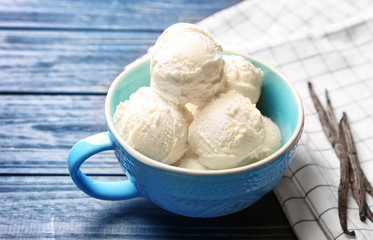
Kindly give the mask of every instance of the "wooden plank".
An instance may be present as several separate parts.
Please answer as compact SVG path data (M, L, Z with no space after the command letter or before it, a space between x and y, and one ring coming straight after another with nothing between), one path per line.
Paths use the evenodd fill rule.
M105 94L114 78L120 74L125 66L144 54L155 41L159 34L154 32L110 32L106 33L98 32L88 32L30 31L14 30L10 31L0 31L0 76L0 92L5 93L31 92L60 93L79 93L83 92Z
M56 174L67 173L66 161L70 149L74 143L90 135L107 130L104 117L104 106L105 96L67 96L41 95L0 95L0 136L2 140L0 142L0 173L12 174L39 173ZM122 173L112 151L109 151L96 155L84 164L86 173L97 174L118 174Z
M200 1L191 1L187 3L176 1L150 1L141 3L130 1L99 1L92 2L67 0L54 2L34 1L14 1L10 0L0 2L0 93L34 92L39 93L79 93L84 92L104 94L113 80L123 69L127 65L144 54L155 41L164 28L178 21L196 22L222 9L239 2L238 0Z
M70 149L50 149L32 148L30 149L0 149L0 175L35 175L33 174L42 175L68 175L67 162L67 157ZM86 161L81 168L83 172L89 175L123 175L123 172L112 150L95 155Z
M220 10L240 2L240 0L217 0L181 1L173 0L121 1L109 0L105 1L63 0L59 1L25 0L6 0L1 2L0 7L0 28L36 28L69 30L74 29L87 29L136 30L147 30L159 31L173 23L178 22L196 22Z
M0 238L22 239L35 238L42 239L46 238L81 239L101 238L112 239L134 238L139 239L188 239L192 238L201 239L271 239L275 238L284 239L295 239L294 234L287 221L273 193L271 192L254 205L238 213L223 217L208 219L197 219L178 216L163 210L143 198L121 201L103 201L91 198L86 195L76 188L69 177L4 177L0 178ZM107 180L118 180L118 178L103 178Z

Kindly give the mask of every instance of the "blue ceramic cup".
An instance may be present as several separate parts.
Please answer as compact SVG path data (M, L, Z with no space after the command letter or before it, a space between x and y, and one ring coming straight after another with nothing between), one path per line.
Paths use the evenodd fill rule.
M249 56L230 52L225 54L232 54L241 55L258 67L262 69L264 73L261 96L257 105L263 115L270 117L279 127L282 137L281 141L282 147L271 156L250 165L224 170L197 170L185 169L165 164L149 158L138 152L124 141L116 128L113 118L117 105L125 100L141 86L148 86L150 82L150 59L138 62L130 66L115 79L108 92L105 105L105 114L108 131L96 134L77 142L72 148L68 157L68 167L72 178L76 185L84 192L93 197L106 200L123 200L143 196L165 210L181 215L193 217L214 217L226 215L239 211L253 204L272 189L278 182L293 159L295 150L302 133L304 118L302 103L299 96L294 88L284 76L272 67ZM93 155L106 150L113 150L129 180L114 182L104 182L91 179L81 172L80 167L84 161Z

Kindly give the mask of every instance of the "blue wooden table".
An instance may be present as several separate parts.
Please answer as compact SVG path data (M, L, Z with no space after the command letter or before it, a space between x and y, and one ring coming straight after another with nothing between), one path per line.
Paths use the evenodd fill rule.
M196 22L220 10L239 2L239 0L216 0L176 1L168 0L146 1L102 1L64 0L60 1L22 0L5 0L0 2L0 200L0 239L41 239L46 238L69 239L89 239L94 238L117 239L208 239L256 239L260 238L295 239L294 233L272 191L250 208L233 215L211 219L195 219L178 216L162 210L143 198L116 202L102 201L88 197L74 185L67 171L66 161L69 150L75 142L87 136L106 130L104 115L104 102L106 93L113 79L122 71L123 67L144 54L166 27L177 22ZM91 158L83 167L84 172L93 178L107 180L116 180L125 178L112 152L105 152Z

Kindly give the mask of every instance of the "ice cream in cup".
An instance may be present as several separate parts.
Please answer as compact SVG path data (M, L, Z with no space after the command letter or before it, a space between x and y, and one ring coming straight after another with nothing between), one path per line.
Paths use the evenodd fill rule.
M184 23L165 31L158 40L153 56L131 65L114 80L106 96L105 109L105 117L108 131L89 136L75 144L71 150L68 159L68 165L71 176L76 185L84 192L93 197L105 200L123 200L138 197L145 197L160 207L173 213L193 217L217 217L237 212L253 204L272 189L278 182L293 159L295 150L302 133L304 118L302 103L298 94L288 79L274 68L248 55L225 51L207 34L193 25ZM80 169L81 164L93 155L105 150L113 150L128 179L117 182L105 182L94 180L86 176ZM210 42L184 54L178 58L167 52L169 47L177 48L175 41L189 40L192 50L199 41ZM251 78L250 83L242 82L242 75ZM250 99L251 93L258 92L259 98ZM184 62L172 69L172 63ZM230 61L231 65L227 68L225 61ZM167 81L172 81L168 90ZM183 85L183 78L188 81ZM184 48L184 43L178 44Z

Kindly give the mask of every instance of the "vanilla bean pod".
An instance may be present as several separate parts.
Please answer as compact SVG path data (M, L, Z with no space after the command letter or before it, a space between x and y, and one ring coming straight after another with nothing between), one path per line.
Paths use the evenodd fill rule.
M351 178L350 176L351 181L350 182L351 186L351 190L352 194L353 197L356 202L358 201L358 196L357 192L355 188L351 182L356 181L353 179L354 177L351 172L352 171L350 168L350 174ZM363 207L366 209L366 215L369 220L373 222L373 214L370 209L366 202L365 202Z
M366 177L359 164L356 148L351 131L350 127L347 120L347 114L344 112L338 126L335 114L330 101L328 91L325 91L327 107L327 112L323 107L313 89L311 83L308 83L309 91L319 117L323 130L327 137L340 161L341 171L341 175L340 184L338 188L338 207L340 223L344 232L350 235L355 235L354 231L348 231L346 219L347 219L347 198L349 187L350 185L351 187L352 196L359 206L359 212L360 220L364 222L366 218L373 222L373 214L368 205L365 197L366 193L370 194L373 198L373 189L371 184Z
M356 181L354 178L354 177L351 172L352 170L350 167L350 179L351 189L352 195L356 202L358 201L358 195L356 190L351 182ZM373 222L373 214L366 202L365 203L363 207L366 209L366 215L369 220ZM364 173L361 173L364 179L366 179L366 177ZM367 182L364 183L366 183L368 182L370 186L370 184L367 180L363 180ZM365 186L367 186L366 184Z
M326 89L325 92L327 109L327 113L328 119L332 129L334 137L331 142L332 146L338 157L340 161L340 181L338 189L338 204L339 216L342 228L345 233L354 237L356 232L347 230L347 203L348 195L350 180L350 175L352 174L350 171L350 163L348 159L348 155L345 149L343 131L342 133L341 124L337 124L336 116L330 100L328 91Z
M363 181L362 172L359 165L359 161L358 161L356 148L354 143L351 131L347 121L347 116L344 112L341 121L341 127L343 134L344 144L346 148L350 165L351 171L350 181L353 189L356 191L357 198L356 201L359 207L359 213L361 221L365 221L366 217L366 213L367 211L365 207L366 203L365 192L365 185Z
M329 99L329 94L327 90L325 90L326 101L327 105L327 114L329 122L331 126L332 132L333 130L334 139L331 139L335 141L338 139L340 141L342 141L339 136L339 129L334 110L331 104L330 97ZM330 143L333 145L333 142Z
M311 97L317 112L324 132L330 143L333 144L336 140L335 135L333 132L334 127L331 126L328 116L326 112L318 98L313 89L312 83L308 82L308 86Z
M345 233L352 236L356 236L354 231L349 231L347 227L347 204L349 185L350 174L348 157L339 135L336 125L332 125L331 122L333 122L336 124L335 115L328 96L326 91L327 99L327 103L328 113L326 112L314 91L311 83L309 81L308 85L309 91L319 117L323 130L332 146L336 154L340 161L340 174L341 174L339 187L338 188L338 212L341 226L344 232Z
M365 186L366 192L369 193L373 198L373 189L371 184L366 177L364 173L362 173L363 175ZM361 168L360 171L362 172Z
M352 174L350 170L350 164L348 160L348 156L342 144L338 144L339 152L338 157L340 161L340 181L338 189L338 210L340 221L341 226L344 232L345 233L352 236L356 236L354 231L349 231L347 228L347 203L348 195L350 180L350 175ZM341 123L338 128L341 129Z

